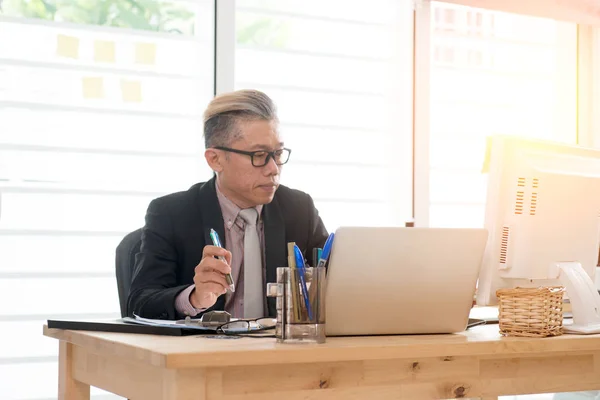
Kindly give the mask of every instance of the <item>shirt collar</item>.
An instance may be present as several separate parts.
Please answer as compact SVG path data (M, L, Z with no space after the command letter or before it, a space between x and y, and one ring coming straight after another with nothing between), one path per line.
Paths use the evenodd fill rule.
M218 180L215 186L216 186L216 192L219 203L223 217L224 223L226 229L231 229L235 223L241 208L239 207L229 199L219 190ZM261 221L261 217L262 205L258 205L254 207L257 211L259 216L259 222Z

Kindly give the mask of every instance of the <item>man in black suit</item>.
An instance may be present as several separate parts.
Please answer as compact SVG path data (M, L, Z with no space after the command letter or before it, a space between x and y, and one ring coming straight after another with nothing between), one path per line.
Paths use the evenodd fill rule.
M189 190L154 199L148 206L140 251L136 256L136 263L128 301L128 313L150 318L175 319L188 315L197 317L207 310L224 310L238 318L254 318L276 315L274 298L266 298L265 287L267 282L276 282L276 267L287 266L287 242L295 242L306 256L314 248L323 247L327 232L310 196L279 184L281 168L289 160L290 150L285 147L278 131L278 121L274 104L264 93L253 90L243 90L214 97L204 114L205 158L215 175L211 180L192 186ZM221 237L223 248L213 246L210 235L211 228ZM232 277L233 285L228 284L227 273Z

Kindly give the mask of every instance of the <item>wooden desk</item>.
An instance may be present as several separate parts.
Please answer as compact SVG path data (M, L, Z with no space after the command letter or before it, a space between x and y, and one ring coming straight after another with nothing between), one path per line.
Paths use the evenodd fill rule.
M536 339L499 337L497 324L474 328L461 334L447 335L329 338L323 345L282 345L269 338L213 339L198 337L174 337L60 330L44 328L44 335L60 340L59 400L89 399L89 384L135 400L166 399L170 400L193 399L251 400L390 399L493 397L497 395L589 390L600 389L600 335L588 336L565 335L554 338Z

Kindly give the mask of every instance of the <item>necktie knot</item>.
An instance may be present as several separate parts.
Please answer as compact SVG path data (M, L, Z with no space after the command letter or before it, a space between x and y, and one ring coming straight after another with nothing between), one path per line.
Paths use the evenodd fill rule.
M256 226L257 224L258 217L258 213L256 209L254 208L250 208L248 209L244 209L239 212L239 217L248 225L252 226Z

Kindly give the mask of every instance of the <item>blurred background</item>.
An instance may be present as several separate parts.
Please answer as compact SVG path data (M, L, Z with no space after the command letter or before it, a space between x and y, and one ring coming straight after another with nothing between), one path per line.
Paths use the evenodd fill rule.
M114 267L115 247L125 234L142 226L148 201L158 196L186 188L212 176L203 159L202 112L214 94L247 87L263 90L277 102L285 144L293 150L291 161L283 168L282 183L311 193L329 231L343 225L405 225L444 227L483 227L487 177L482 172L486 135L513 134L600 147L600 134L593 129L597 86L593 61L600 49L595 28L575 20L557 19L472 7L479 1L339 0L0 0L0 353L0 399L56 399L58 343L42 336L42 324L49 318L116 318L120 317ZM119 398L92 388L93 400Z

